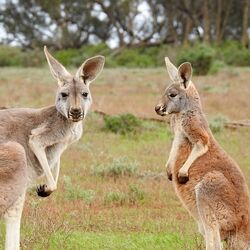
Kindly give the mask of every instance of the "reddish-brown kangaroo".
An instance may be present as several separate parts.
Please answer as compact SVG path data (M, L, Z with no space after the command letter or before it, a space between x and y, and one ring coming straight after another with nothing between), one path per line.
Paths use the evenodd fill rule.
M173 181L174 187L178 196L183 204L198 223L199 230L204 237L207 250L217 250L222 249L221 240L226 240L229 246L233 249L250 249L250 200L248 187L244 177L237 163L225 152L214 138L202 111L199 95L194 85L191 80L192 72L191 64L187 62L180 65L178 69L172 64L168 58L165 58L167 68L172 84L166 88L158 104L156 105L155 110L160 116L171 115L171 124L174 134L174 138L168 160L166 166L169 179Z

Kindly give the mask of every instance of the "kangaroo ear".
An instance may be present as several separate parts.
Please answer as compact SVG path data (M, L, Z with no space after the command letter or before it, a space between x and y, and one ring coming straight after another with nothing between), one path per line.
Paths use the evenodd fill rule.
M178 73L182 83L180 84L183 84L184 88L187 88L192 76L192 68L191 63L187 62L185 62L181 64L178 69Z
M72 75L66 70L64 66L57 61L48 51L46 46L44 46L44 51L49 67L52 74L54 78L58 80L59 85L63 85L64 80L68 78L68 77Z
M96 78L100 73L103 69L105 61L105 57L103 56L96 56L88 59L81 65L76 74L76 78L84 81L84 83L88 84L94 80L96 79Z
M171 62L168 57L165 57L165 61L167 69L170 79L174 82L179 81L179 77L178 70Z

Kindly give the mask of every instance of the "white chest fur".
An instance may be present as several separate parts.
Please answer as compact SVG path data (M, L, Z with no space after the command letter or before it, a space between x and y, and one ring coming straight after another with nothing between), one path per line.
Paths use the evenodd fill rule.
M70 143L69 144L74 142L75 141L79 140L81 138L83 129L82 126L82 122L79 122L75 124L71 127L70 126L69 132L66 138L66 143Z

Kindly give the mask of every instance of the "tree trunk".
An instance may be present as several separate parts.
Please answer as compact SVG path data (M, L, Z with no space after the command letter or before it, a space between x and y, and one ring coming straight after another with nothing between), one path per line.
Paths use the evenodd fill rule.
M189 41L189 37L192 27L193 23L191 19L188 17L186 19L185 25L186 23L184 30L183 42L183 46L184 46L188 45Z
M222 6L222 0L218 0L217 3L217 9L216 24L216 42L219 43L221 39L221 22Z
M173 41L174 45L177 45L178 41L178 39L175 27L174 26L174 12L172 11L171 10L168 14L168 20L167 24L168 22L169 31L169 35Z
M248 0L244 0L243 10L243 14L242 31L242 35L241 40L243 47L248 47L249 39L248 30L248 26L249 10L249 2Z
M205 43L209 44L210 42L210 26L209 9L209 0L204 0L203 15L203 21L204 25L203 23L204 34L203 39L204 43Z

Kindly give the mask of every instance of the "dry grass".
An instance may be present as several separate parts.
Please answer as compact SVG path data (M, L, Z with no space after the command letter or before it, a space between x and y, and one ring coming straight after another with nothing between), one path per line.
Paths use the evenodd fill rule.
M84 134L80 142L71 146L62 157L62 171L57 191L47 198L43 199L36 196L33 189L28 193L23 215L22 236L22 249L165 249L202 249L201 239L198 235L195 223L182 206L175 194L171 184L164 175L164 166L171 139L171 135L166 125L152 122L143 123L148 128L140 133L129 135L120 135L102 130L104 124L101 117L92 113L87 117ZM168 81L166 69L139 70L109 69L104 71L100 78L92 87L92 94L95 100L93 109L100 109L110 114L124 113L129 112L141 116L158 118L154 113L154 105L159 97L161 90ZM250 69L226 69L217 76L199 77L193 77L200 91L205 112L211 117L221 114L233 120L250 118L250 109L249 100L250 92L248 81L250 74ZM2 68L0 80L1 106L20 106L41 107L53 103L55 88L48 69L32 69ZM223 146L240 164L250 185L250 171L249 167L250 157L249 147L250 134L248 129L232 130L224 129L215 135ZM114 178L107 176L92 175L92 168L101 164L111 164L113 159L126 157L130 160L138 161L137 174ZM132 185L145 195L143 199L135 199L135 202L105 202L108 193L115 192L129 197ZM3 224L0 233L0 245L3 245ZM66 185L64 175L70 178L72 185ZM93 195L89 201L85 196L89 193ZM75 192L79 195L71 195Z

